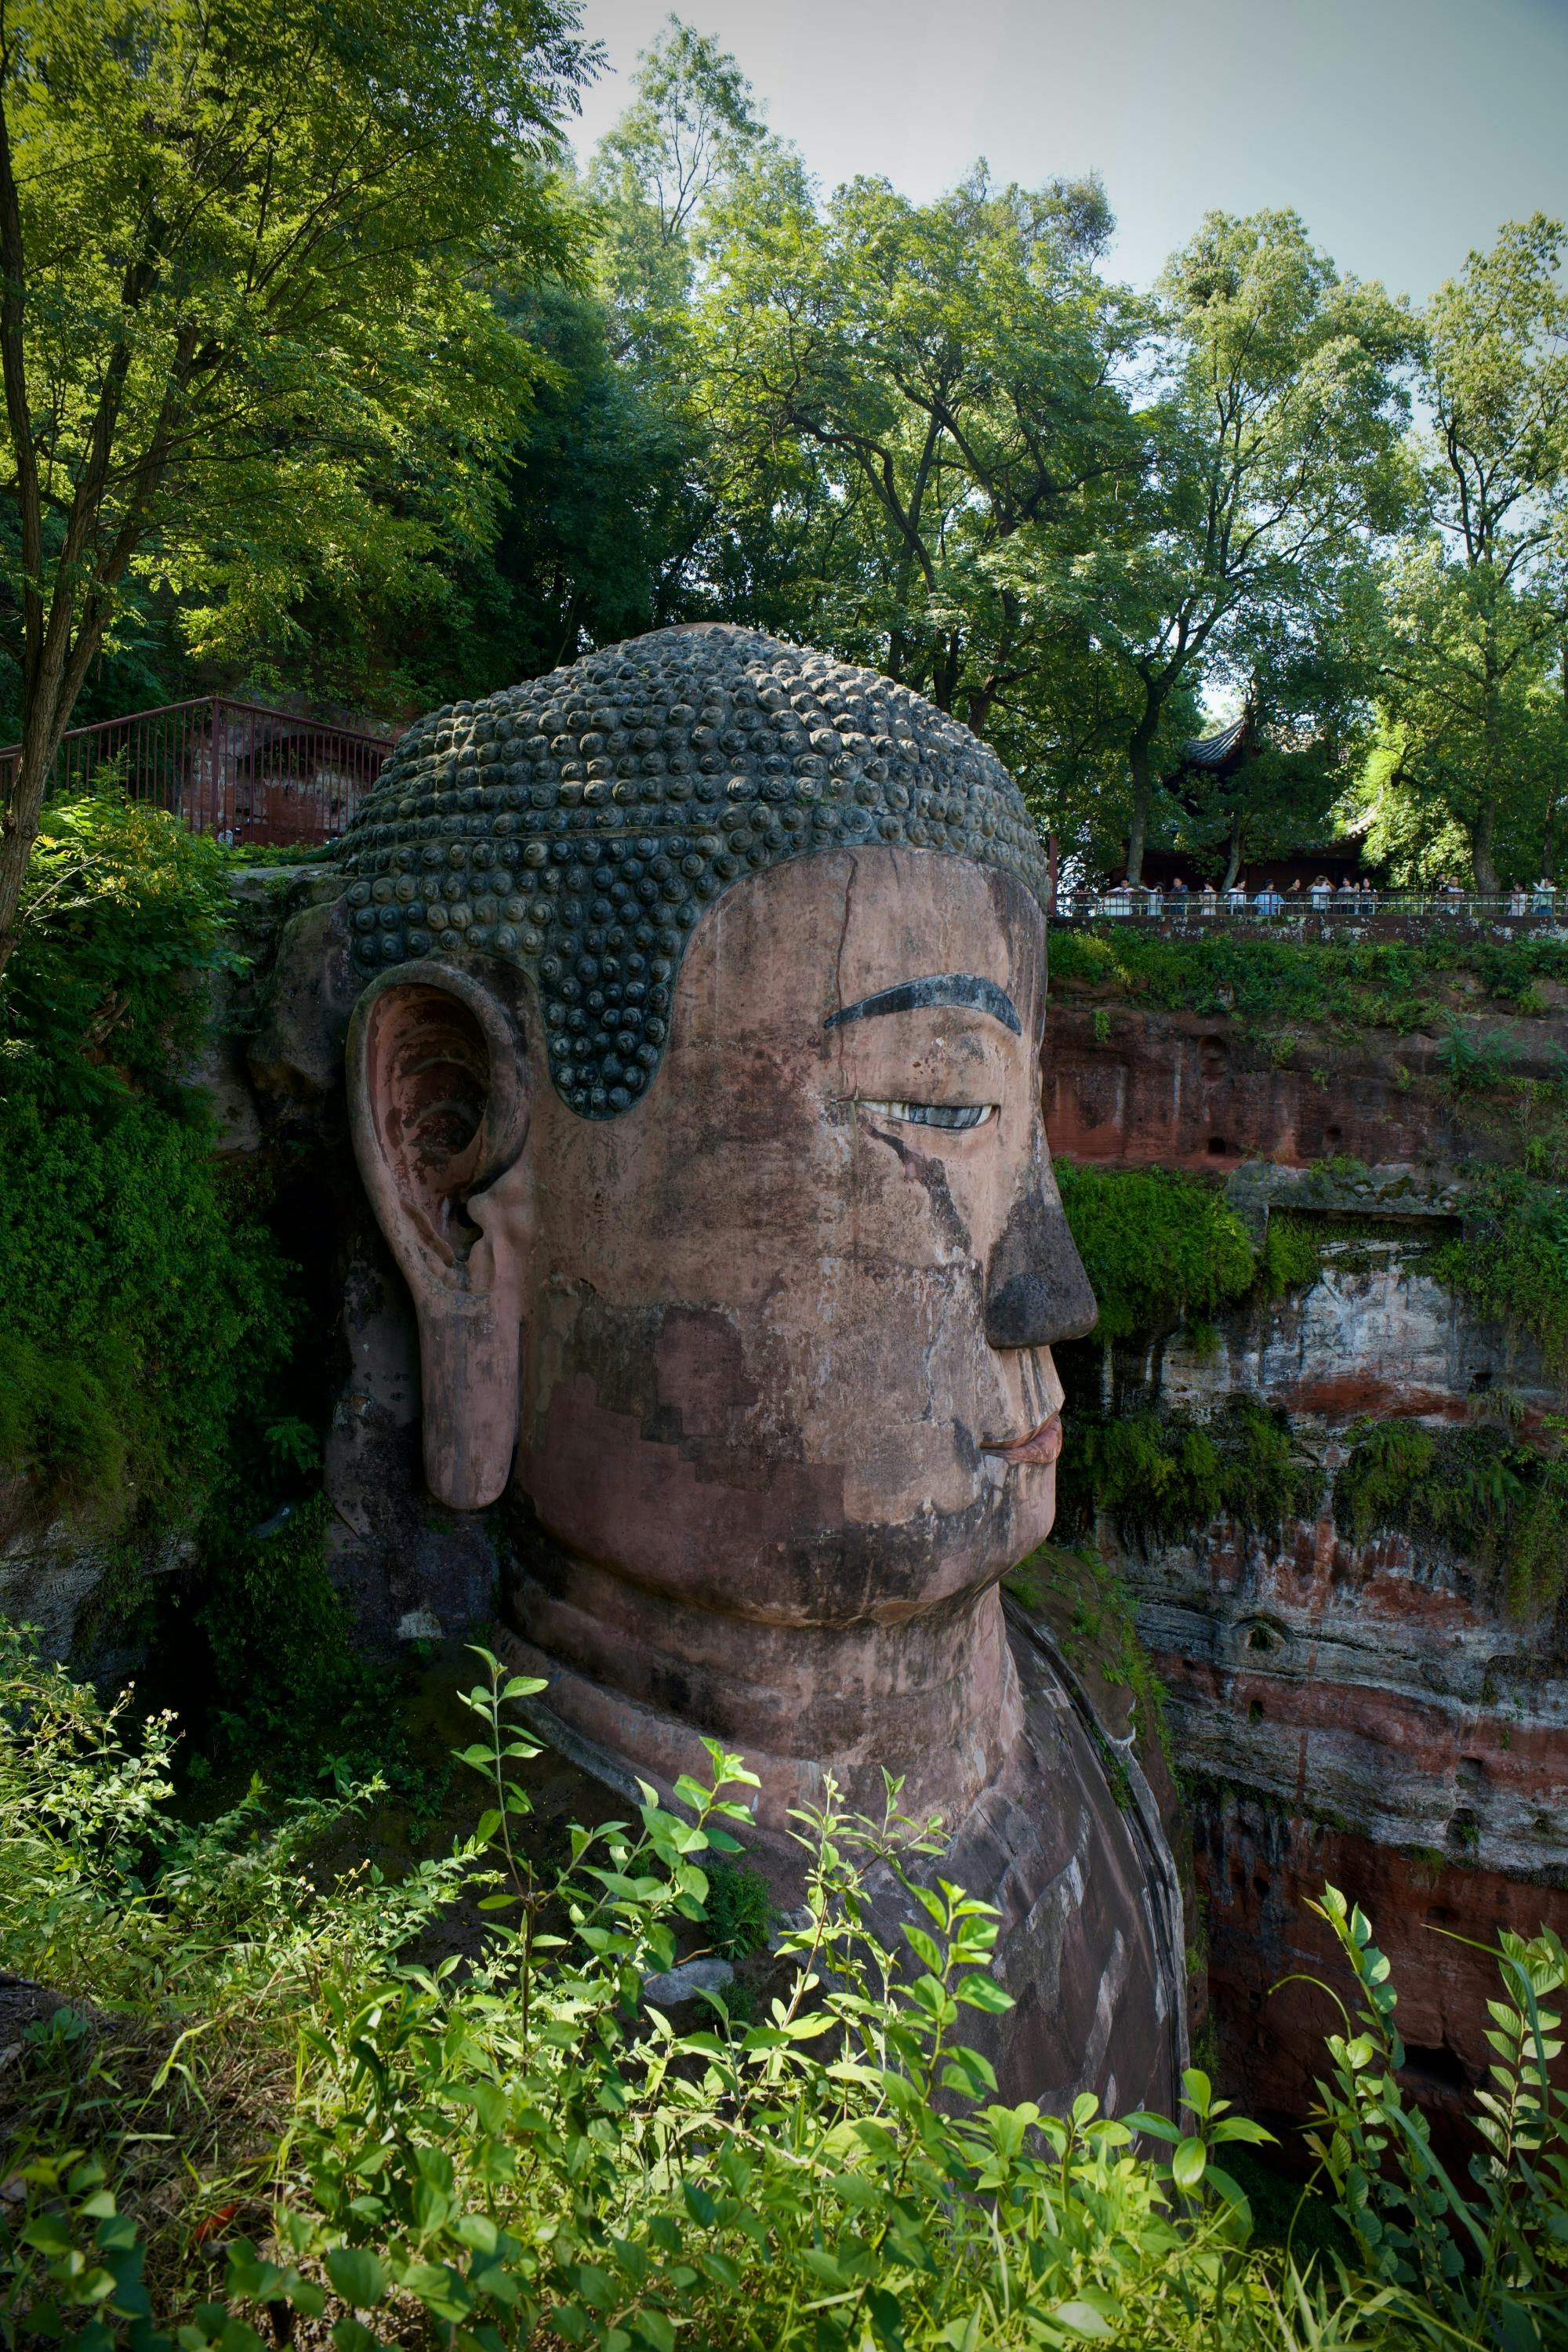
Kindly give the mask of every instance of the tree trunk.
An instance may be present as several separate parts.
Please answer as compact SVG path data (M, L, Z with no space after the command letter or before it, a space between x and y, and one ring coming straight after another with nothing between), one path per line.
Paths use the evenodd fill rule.
M1486 748L1486 780L1471 834L1474 878L1479 895L1497 896L1499 887L1494 858L1495 842L1500 797L1503 786L1500 724L1500 688L1494 635L1495 617L1489 611L1483 638L1484 738Z
M26 738L0 821L0 979L4 974L16 942L16 915L58 737L47 737L42 729L34 729Z
M1498 802L1495 793L1490 793L1483 801L1472 829L1472 853L1474 876L1477 892L1483 897L1498 896L1499 888L1494 853L1498 816Z
M1555 881L1555 829L1557 812L1564 794L1560 787L1555 786L1550 791L1544 833L1542 877L1549 882ZM1568 744L1568 639L1562 647L1560 670L1564 742Z
M1141 884L1152 782L1151 749L1159 720L1159 705L1151 701L1129 741L1128 753L1132 795L1129 826L1126 878L1130 884Z
M1238 804L1233 814L1227 866L1221 887L1222 893L1230 890L1237 883L1241 869L1244 842L1244 831L1242 813Z

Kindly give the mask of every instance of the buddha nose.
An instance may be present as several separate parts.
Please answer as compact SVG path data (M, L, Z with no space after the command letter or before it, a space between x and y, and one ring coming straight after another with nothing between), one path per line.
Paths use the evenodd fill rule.
M1046 1346L1086 1336L1099 1319L1097 1305L1067 1221L1044 1145L1041 1139L987 1265L985 1287L985 1336L991 1346L999 1349Z

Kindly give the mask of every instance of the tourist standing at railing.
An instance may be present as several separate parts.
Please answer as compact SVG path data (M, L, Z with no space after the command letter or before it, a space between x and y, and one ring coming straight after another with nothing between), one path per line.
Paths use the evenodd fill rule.
M1549 878L1542 877L1536 886L1533 903L1533 912L1551 914L1554 911L1555 898L1554 886Z
M1245 911L1247 902L1247 894L1244 884L1239 879L1224 893L1224 904L1227 911L1234 913Z
M1191 896L1188 886L1179 876L1173 879L1170 887L1169 898L1169 910L1175 923L1184 926L1186 920Z
M1284 904L1283 898L1275 888L1270 879L1265 878L1258 892L1254 902L1258 913L1266 919L1280 913Z
M1346 878L1333 891L1333 904L1337 912L1353 912L1357 907L1359 895L1356 884Z
M1522 917L1529 911L1529 894L1524 885L1516 882L1510 892L1508 910L1510 917Z
M1331 902L1334 888L1329 877L1321 875L1312 881L1310 889L1310 903L1315 911L1327 911Z
M1197 897L1197 908L1201 917L1213 918L1218 910L1219 901L1218 894L1211 879L1205 879Z

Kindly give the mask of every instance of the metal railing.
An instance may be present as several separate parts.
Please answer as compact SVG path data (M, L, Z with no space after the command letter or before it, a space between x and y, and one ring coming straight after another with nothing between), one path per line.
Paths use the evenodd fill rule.
M1145 888L1089 891L1059 887L1053 912L1062 920L1126 919L1198 927L1233 921L1286 921L1300 917L1361 921L1374 918L1438 918L1489 922L1526 920L1568 922L1568 889L1531 888L1493 895L1459 891L1387 891L1359 886L1328 892L1218 894L1211 898L1200 892L1176 893Z
M193 829L237 845L322 845L338 837L395 747L395 740L228 698L207 696L74 729L63 737L51 778L50 797L65 797L117 783L132 799L169 810ZM7 798L19 761L20 745L0 748L0 804Z

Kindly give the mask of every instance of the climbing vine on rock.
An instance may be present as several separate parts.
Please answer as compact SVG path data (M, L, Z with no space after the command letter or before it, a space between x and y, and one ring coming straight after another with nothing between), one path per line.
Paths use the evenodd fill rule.
M1144 1545L1185 1537L1217 1520L1247 1531L1276 1531L1287 1518L1311 1514L1322 1482L1320 1465L1300 1453L1289 1417L1245 1393L1235 1393L1206 1421L1184 1412L1151 1407L1115 1418L1079 1417L1058 1470L1058 1532L1068 1541L1091 1528L1096 1508L1106 1511L1122 1539Z
M1351 1540L1363 1544L1384 1531L1397 1531L1442 1547L1469 1560L1500 1583L1507 1605L1517 1614L1531 1614L1556 1603L1568 1585L1568 1450L1553 1427L1529 1439L1502 1417L1436 1432L1410 1420L1363 1424L1333 1486L1336 1527Z

